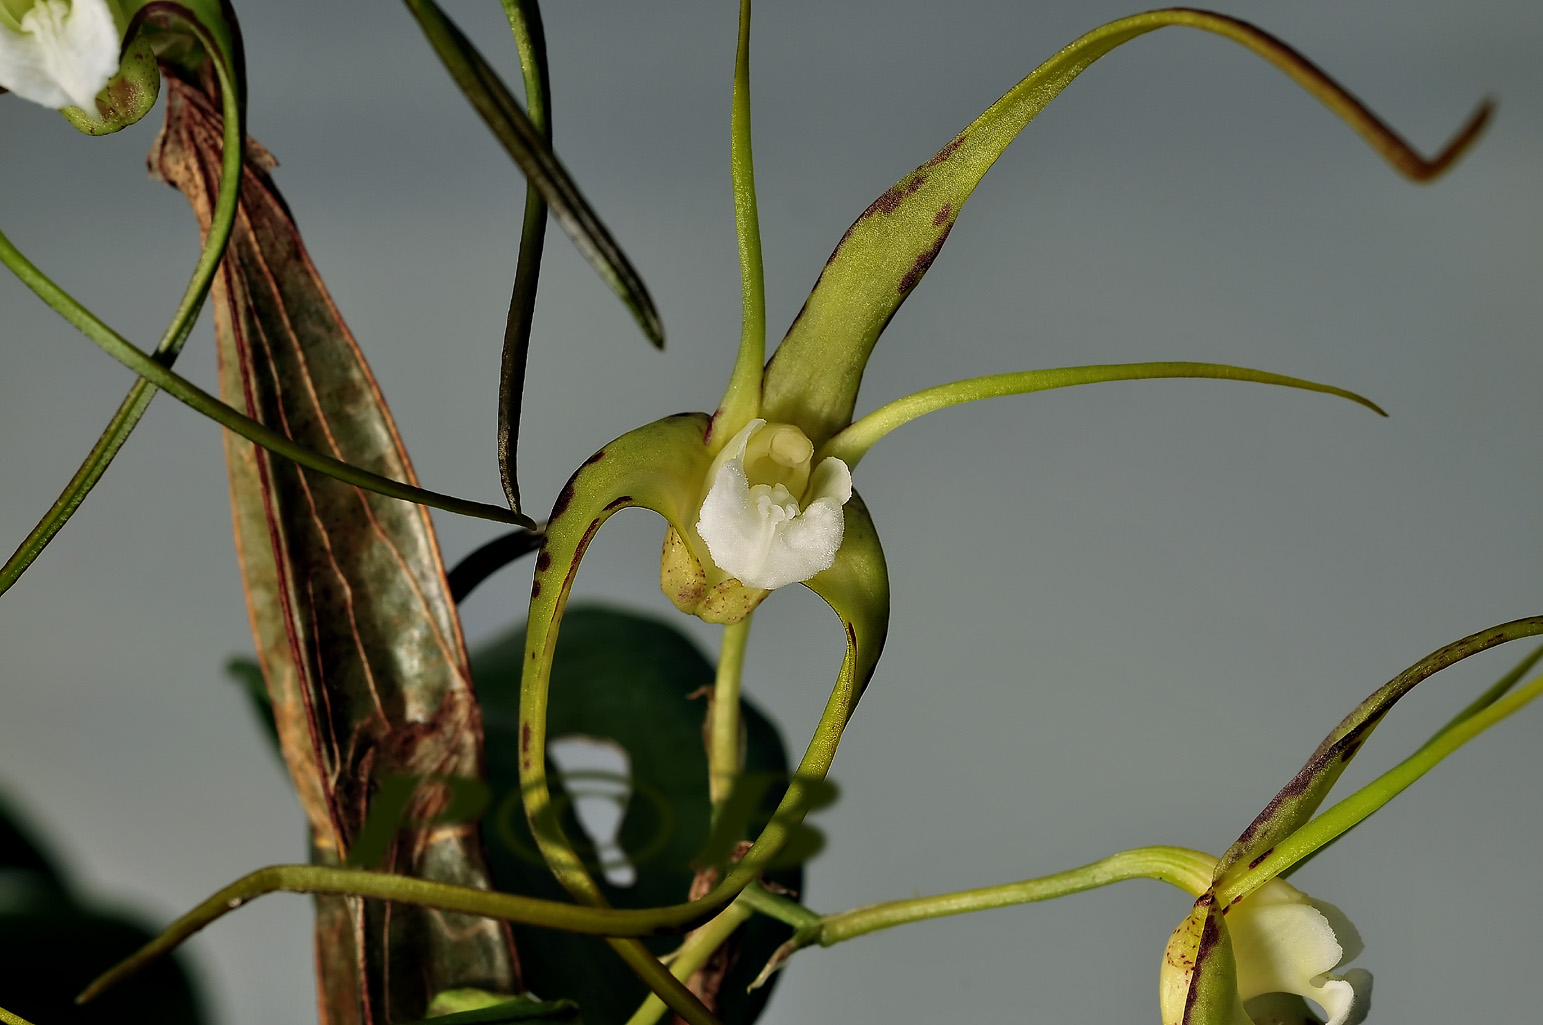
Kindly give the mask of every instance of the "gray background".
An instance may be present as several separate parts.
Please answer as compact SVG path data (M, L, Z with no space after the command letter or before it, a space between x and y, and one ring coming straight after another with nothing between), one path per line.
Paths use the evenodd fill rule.
M1140 39L1092 68L1027 131L977 191L930 276L889 328L868 374L861 409L945 380L1012 369L1163 358L1226 361L1331 382L1372 395L1391 420L1328 397L1216 382L1113 383L941 412L885 441L856 474L889 554L895 589L891 643L833 770L844 789L805 897L820 910L1019 879L1155 842L1222 850L1357 699L1430 649L1485 625L1543 611L1538 535L1543 229L1543 6L1514 0L1238 3L1226 9L1272 29L1313 57L1429 151L1488 93L1501 98L1498 120L1473 156L1432 188L1406 184L1281 75L1219 38L1174 29ZM81 514L0 607L0 776L94 894L163 922L252 867L302 858L302 816L221 663L251 646L230 539L219 431L163 398ZM495 502L494 376L523 188L396 4L244 3L253 131L283 162L277 179L375 368L426 485ZM661 356L554 230L536 328L521 476L532 509L548 503L572 468L610 438L659 415L716 404L738 339L738 287L726 156L735 5L565 3L547 11L559 152L651 285L671 336ZM1129 4L954 2L764 4L756 16L754 72L758 169L773 337L786 326L847 223L1043 58ZM1377 982L1374 1022L1529 1021L1541 999L1535 710L1450 760L1295 880L1358 923ZM788 971L768 1021L1154 1021L1158 957L1188 899L1139 881L1048 904L927 923L800 955ZM79 138L49 111L0 99L0 223L21 248L128 336L148 345L160 332L196 254L184 200L142 176L154 121L108 141ZM131 379L8 277L0 280L0 538L19 541L67 479ZM221 1023L313 1021L307 901L278 895L222 921L190 947ZM751 642L748 688L803 745L839 662L842 631L815 597L791 587L767 602ZM656 587L659 520L631 512L607 526L579 578L579 593L670 614ZM1346 787L1390 765L1523 652L1517 645L1436 678L1381 730ZM483 588L463 610L473 641L523 617L523 568ZM496 3L450 5L510 76L514 66ZM493 535L490 524L439 516L448 561ZM179 367L213 387L212 344L205 324Z

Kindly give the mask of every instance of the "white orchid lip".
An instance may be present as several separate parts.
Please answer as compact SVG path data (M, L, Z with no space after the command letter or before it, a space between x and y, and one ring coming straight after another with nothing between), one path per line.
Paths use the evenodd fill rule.
M1314 899L1280 879L1273 879L1226 910L1220 924L1230 948L1236 999L1230 1010L1216 1007L1194 1025L1258 1025L1303 1020L1301 999L1317 1004L1327 1018L1325 1025L1360 1025L1370 1009L1371 974L1359 968L1335 974L1342 964L1360 955L1361 939L1349 920L1334 906ZM1187 1020L1190 987L1194 986L1209 904L1205 896L1170 937L1159 982L1164 1022L1176 1025ZM1212 970L1226 970L1223 964L1214 964Z
M1237 967L1239 997L1246 1005L1251 999L1271 993L1292 993L1318 1004L1328 1016L1327 1025L1360 1025L1370 1008L1371 975L1357 968L1338 976L1332 972L1361 953L1361 939L1345 915L1332 905L1316 901L1281 879L1273 879L1231 909L1226 919Z
M23 0L0 0L0 84L20 97L53 108L78 106L92 111L95 98L118 70L121 38L109 0L35 0L29 5Z
M844 506L852 494L850 470L842 460L830 456L813 466L813 445L802 431L791 424L769 424L763 419L753 419L726 443L708 470L706 491L696 528L716 566L748 587L772 589L809 579L832 565L844 537Z

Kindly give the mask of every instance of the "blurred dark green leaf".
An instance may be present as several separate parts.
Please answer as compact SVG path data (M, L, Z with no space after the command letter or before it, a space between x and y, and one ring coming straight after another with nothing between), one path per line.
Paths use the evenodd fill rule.
M695 861L708 845L710 810L702 730L707 704L704 691L714 683L714 667L686 636L658 621L605 608L570 608L558 640L552 676L549 735L554 740L579 736L615 743L628 754L632 786L616 839L637 872L632 886L616 886L602 877L594 843L577 819L568 796L582 781L564 789L560 772L553 774L553 800L565 807L563 827L585 858L607 900L617 907L647 907L686 901L696 869ZM518 786L518 691L524 655L523 629L515 629L472 655L473 675L484 714L488 779L495 796L484 829L496 888L556 900L570 899L542 863L525 822ZM525 982L535 994L575 999L591 1021L626 1020L648 992L601 939L514 926ZM722 990L720 1016L729 1025L747 1025L762 1011L771 987L744 993L757 970L791 931L784 925L756 916L740 933L741 950ZM785 780L789 769L779 731L763 713L745 702L746 772ZM749 825L754 831L770 816L786 785L767 785ZM801 866L774 873L772 881L796 891L802 884ZM661 955L678 945L679 937L649 939L649 947Z
M198 1025L203 1019L195 991L178 958L161 960L92 1004L77 1007L73 998L104 969L124 958L155 935L128 916L103 911L76 901L62 873L25 824L0 801L0 967L0 1006L38 1025L120 1025L131 1021L164 1025Z

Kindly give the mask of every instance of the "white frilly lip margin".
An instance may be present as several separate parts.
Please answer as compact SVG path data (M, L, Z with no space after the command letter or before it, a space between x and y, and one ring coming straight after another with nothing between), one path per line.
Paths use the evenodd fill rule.
M108 0L38 0L17 19L4 8L0 8L0 84L20 97L53 108L77 106L94 113L94 99L118 70L121 40Z
M1332 973L1342 964L1358 956L1362 948L1360 937L1343 913L1331 905L1314 900L1282 880L1272 880L1231 909L1226 919L1237 968L1239 996L1243 1002L1271 993L1292 993L1318 1004L1328 1016L1327 1025L1360 1025L1369 1011L1372 979L1367 971L1355 968L1341 975Z
M804 495L793 495L781 484L750 483L744 468L744 456L749 440L767 421L755 418L725 444L709 471L710 486L703 501L696 528L716 565L748 587L772 589L809 579L832 565L844 535L843 507L852 495L850 470L842 460L828 456L814 468Z

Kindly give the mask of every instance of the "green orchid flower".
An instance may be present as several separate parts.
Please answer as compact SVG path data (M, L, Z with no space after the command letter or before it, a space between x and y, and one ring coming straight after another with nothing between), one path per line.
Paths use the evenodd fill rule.
M1400 699L1427 677L1471 655L1508 641L1543 634L1543 617L1530 617L1480 631L1435 651L1374 692L1331 731L1296 776L1284 786L1219 861L1192 851L1194 858L1210 865L1210 882L1168 941L1160 974L1160 999L1164 1025L1296 1025L1321 1021L1328 1025L1358 1025L1368 1014L1372 975L1363 969L1335 971L1360 954L1362 941L1348 919L1334 906L1313 899L1281 878L1363 821L1454 750L1543 694L1543 676L1517 686L1543 655L1543 649L1534 651L1399 765L1323 813L1314 814L1371 733ZM1316 1004L1325 1014L1318 1018L1305 1001Z
M552 509L534 574L521 701L522 791L534 834L552 870L578 901L599 906L601 895L556 821L545 775L546 698L556 638L572 584L586 550L607 519L625 507L649 508L666 519L660 587L680 610L729 627L724 655L742 653L746 618L776 588L800 582L830 604L846 628L847 652L826 710L774 821L699 905L727 904L767 866L807 808L809 786L827 773L841 734L877 660L887 630L889 584L883 552L867 506L852 486L852 471L877 439L926 412L979 399L1091 383L1164 377L1202 377L1279 385L1338 395L1381 412L1372 402L1343 389L1257 370L1203 363L1145 363L1009 373L954 382L910 395L853 420L864 369L882 331L933 264L974 187L1017 134L1088 65L1121 44L1165 25L1189 26L1232 39L1279 68L1367 139L1396 169L1419 181L1438 175L1474 140L1489 114L1485 106L1435 160L1426 160L1318 68L1272 36L1233 18L1191 10L1156 11L1116 21L1081 37L1040 66L934 155L878 197L844 234L771 361L765 359L765 305L751 143L749 84L749 0L742 3L733 99L731 158L743 297L742 334L728 388L714 413L680 413L627 433L592 455L565 485ZM653 959L636 941L616 940L617 950L639 969ZM738 732L709 723L710 736ZM719 671L737 685L737 665Z

